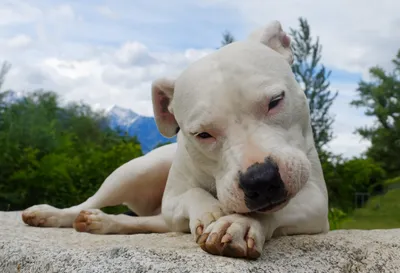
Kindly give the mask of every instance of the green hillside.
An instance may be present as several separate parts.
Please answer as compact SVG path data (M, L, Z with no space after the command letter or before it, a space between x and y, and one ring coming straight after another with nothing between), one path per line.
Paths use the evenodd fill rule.
M400 228L400 189L396 189L388 192L384 195L371 198L365 207L360 209L355 210L349 218L340 224L340 229L379 229Z

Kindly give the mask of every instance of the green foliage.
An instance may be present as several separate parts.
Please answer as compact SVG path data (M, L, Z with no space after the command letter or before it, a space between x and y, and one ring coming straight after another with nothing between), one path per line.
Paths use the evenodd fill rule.
M346 219L347 215L345 212L337 208L332 207L329 209L328 218L330 226L330 230L334 230L339 229L341 222L345 220L343 219Z
M174 143L173 142L167 141L168 142L157 143L159 144L155 145L154 150L156 148L170 144Z
M299 17L300 28L297 30L291 28L290 33L293 38L292 46L294 55L294 62L292 69L298 81L303 88L309 102L311 121L314 139L318 152L322 151L323 146L333 139L333 134L332 125L335 119L329 114L329 110L338 93L333 93L329 88L330 84L328 80L330 76L331 72L326 70L324 66L320 64L322 48L318 36L314 42L311 35L310 27L306 19Z
M377 196L370 199L365 207L356 210L349 215L349 217L341 221L338 228L345 229L377 229L400 228L400 189L388 191L384 196Z
M344 160L338 156L330 156L330 159L322 160L325 178L327 184L330 206L341 209L346 212L348 212L354 209L354 200L356 192L375 194L379 194L380 187L376 187L382 184L386 176L385 171L373 160L369 158L355 158L348 160Z
M58 96L52 92L40 90L28 94L16 102L12 103L3 103L4 92L0 98L0 210L20 210L35 204L48 203L58 207L67 207L81 202L94 193L109 174L122 164L142 154L140 146L135 138L120 137L117 133L108 128L105 116L99 112L95 112L87 105L74 103L61 107Z
M388 179L383 182L383 186L385 190L395 189L396 188L400 188L400 175L399 177L395 177L390 179Z
M371 80L369 82L365 81L361 81L357 90L359 98L351 102L352 106L365 108L365 115L376 118L376 122L373 126L360 128L357 131L362 137L371 141L371 145L366 154L381 164L391 177L400 175L400 90L400 49L395 59L393 60L394 68L392 72L386 72L377 66L370 69Z

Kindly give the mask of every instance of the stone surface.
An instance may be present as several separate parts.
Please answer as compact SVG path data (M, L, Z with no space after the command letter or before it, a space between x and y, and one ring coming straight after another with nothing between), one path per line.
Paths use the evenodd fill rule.
M350 231L333 231L323 235L282 237L272 240L266 244L262 257L255 261L249 261L209 255L201 250L193 241L190 235L177 233L138 235L94 235L76 232L72 229L38 228L26 226L21 219L20 212L0 212L0 273L15 272L134 272L283 272L293 272L297 273L308 272L396 272L400 272L400 229L365 231L354 230Z

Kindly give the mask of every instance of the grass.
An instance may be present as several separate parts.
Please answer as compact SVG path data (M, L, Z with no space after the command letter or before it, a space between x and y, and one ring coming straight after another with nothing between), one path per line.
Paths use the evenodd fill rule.
M340 223L339 228L342 229L362 229L366 230L373 229L383 229L400 228L400 189L396 189L388 192L384 195L371 198L367 203L365 207L356 210L345 220Z
M108 214L119 214L124 213L129 211L129 208L124 205L119 205L117 206L111 207L107 207L100 209L104 212Z

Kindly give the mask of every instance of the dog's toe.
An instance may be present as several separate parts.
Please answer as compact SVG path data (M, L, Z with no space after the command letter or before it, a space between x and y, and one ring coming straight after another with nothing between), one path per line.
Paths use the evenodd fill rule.
M88 229L90 225L90 222L87 215L86 211L81 211L77 217L76 218L73 224L74 229L79 232L87 232Z
M108 215L97 209L92 209L90 210L82 210L76 218L73 224L74 229L79 232L84 232L96 234L103 234L112 233L112 225L113 227L112 215Z
M211 254L237 258L256 259L261 256L261 250L264 244L264 238L260 224L256 220L241 216L235 217L235 215L230 215L221 218L210 225L200 237L197 242L203 250Z
M36 205L29 208L23 211L21 216L24 223L31 226L42 227L60 227L60 220L62 217L62 212L60 209L44 204L42 205Z
M207 212L202 214L196 221L191 223L191 233L194 234L195 238L196 241L200 240L200 237L208 226L213 223L217 220L224 215L222 209L218 208L214 208L213 210L209 210L213 212Z

